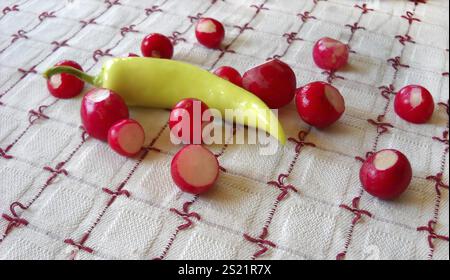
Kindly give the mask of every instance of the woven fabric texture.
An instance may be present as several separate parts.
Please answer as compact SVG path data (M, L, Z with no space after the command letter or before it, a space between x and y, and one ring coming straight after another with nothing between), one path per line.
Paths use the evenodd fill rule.
M449 2L445 0L412 1L402 0L362 1L340 0L76 0L0 0L0 259L373 259L449 259L449 158L448 154L449 44ZM314 81L328 81L340 89L347 102L347 111L338 123L325 131L311 128L300 120L293 104L279 111L279 117L290 140L272 156L259 156L257 145L217 145L210 147L217 155L223 169L216 187L210 192L199 197L181 193L174 185L169 172L171 157L179 148L169 142L168 111L132 108L131 115L142 123L146 132L146 149L137 158L127 159L114 154L106 144L87 137L80 127L80 98L58 101L48 93L42 72L64 58L78 61L88 73L98 73L103 62L112 57L138 53L142 37L153 32L167 34L175 45L175 58L211 70L223 65L230 65L243 71L274 57L289 63L296 72L299 86ZM377 200L363 191L358 177L362 159L369 152L393 147L405 153L412 163L414 177L410 188L399 200L388 202ZM408 124L397 116L393 109L393 94L406 84L421 84L429 89L438 105L430 123L420 126ZM348 68L335 73L323 73L313 63L311 53L314 42L325 35L348 43L352 51ZM202 16L213 17L225 23L227 34L221 50L210 50L198 45L194 32L195 22Z

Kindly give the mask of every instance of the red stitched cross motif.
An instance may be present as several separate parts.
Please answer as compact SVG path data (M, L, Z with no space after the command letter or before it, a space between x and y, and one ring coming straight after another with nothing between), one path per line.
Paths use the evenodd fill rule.
M20 39L28 39L28 36L26 36L27 32L24 30L18 30L16 34L11 35L12 38L11 43L13 43Z
M5 7L2 11L3 15L5 15L11 12L19 11L19 5L14 5L10 7Z
M136 30L135 29L136 25L134 24L127 26L121 28L120 31L121 36L124 36L128 33L136 33L140 31Z
M258 5L252 5L249 7L257 9L256 10L256 15L258 15L261 11L265 10L269 10L269 9L265 7L265 4L262 4Z
M99 49L98 49L96 50L95 50L92 56L93 60L96 62L98 62L100 57L104 57L107 56L111 57L114 56L110 53L111 49L107 49L106 51L103 51Z
M302 39L297 37L298 33L296 32L290 32L292 33L287 33L283 34L283 37L287 39L286 40L288 44L291 44L296 41L301 41Z
M56 16L54 11L50 12L42 12L38 17L39 21L43 21L47 18L55 18Z
M266 239L268 235L268 230L265 226L262 231L262 234L260 235L256 238L249 236L251 235L245 234L243 235L246 240L252 243L253 243L257 244L260 249L252 256L253 260L261 256L266 253L269 249L269 247L275 248L277 247L275 243Z
M149 8L146 8L145 11L146 15L149 16L154 13L159 12L163 12L162 8L161 10L160 7L157 5L155 5Z
M281 201L285 199L285 198L289 193L289 191L294 191L292 192L298 193L298 191L293 185L289 184L285 184L285 180L289 177L289 174L280 174L277 181L270 181L266 184L272 185L280 189L281 191L280 195L277 198L278 201Z
M355 225L364 217L362 216L372 217L372 215L369 211L363 210L360 209L360 201L361 197L357 197L352 200L352 205L350 206L343 204L342 203L339 207L343 209L347 210L351 212L355 215L354 219L352 220L352 224Z
M306 12L297 14L297 16L301 19L303 23L306 23L308 20L313 19L317 19L316 17L311 15L311 12L307 11Z
M183 218L183 219L186 223L179 226L177 229L181 231L181 230L185 230L191 227L193 224L192 218L193 218L199 221L201 220L201 216L198 213L194 212L190 212L189 207L195 202L191 201L190 202L186 202L183 206L182 211L178 210L179 209L171 208L170 211L172 212Z
M393 125L389 123L376 121L372 119L367 119L368 123L377 127L377 132L381 135L385 134L385 133L389 132L389 128L393 128L394 127Z
M396 94L395 93L395 88L393 84L386 86L382 86L378 88L381 90L381 94L385 99L390 100L390 95Z
M171 36L168 37L172 42L174 46L178 44L180 42L187 42L187 40L186 39L181 37L182 33L181 33L177 31L176 31L174 32L173 32Z
M86 27L88 25L93 24L97 24L97 21L96 23L95 18L93 18L91 19L78 21L82 24L82 28Z
M22 226L26 226L30 223L28 221L22 218L20 218L15 209L17 207L21 208L22 210L26 210L28 207L25 206L19 202L15 202L10 205L10 209L11 215L4 214L3 213L2 218L8 222L8 224L4 233L4 235L8 235L13 229Z
M387 60L396 71L400 70L399 69L399 67L407 68L411 68L409 67L411 66L404 64L401 63L401 58L400 56L396 56L398 57L391 58Z
M198 13L194 16L188 16L188 20L189 19L191 23L194 23L202 18L203 14L202 13Z
M120 2L120 0L105 0L104 3L107 4L107 8L110 8L115 5L123 5Z
M442 143L447 146L446 150L444 151L448 152L449 150L449 131L447 130L442 133L442 137L438 137L436 136L432 137L433 140L438 141Z
M88 239L89 237L89 233L85 233L87 234L84 234L80 242L78 243L71 239L68 239L64 240L64 243L68 244L77 248L77 250L85 251L86 252L91 254L95 251L93 249L84 245ZM76 257L77 251L72 251L71 258L72 260Z
M113 190L107 188L103 188L102 191L110 195L111 197L107 204L108 207L112 205L119 196L126 196L128 199L131 195L130 191L124 190L125 184L126 183L122 183L119 187L117 191L113 191Z
M44 110L49 106L46 105L42 105L36 110L30 110L29 112L29 116L28 120L30 124L34 124L37 120L42 119L49 119L49 117L48 116L44 114Z
M403 35L398 35L394 37L399 40L399 41L402 45L406 45L407 41L409 43L416 44L416 43L410 35L407 34Z
M427 226L418 227L417 230L417 231L421 232L424 231L428 233L428 239L429 247L434 250L435 248L434 240L436 239L449 242L449 237L447 236L442 235L438 235L435 231L436 222L434 221L429 221L427 225Z
M355 22L353 25L351 24L344 25L349 28L350 28L351 32L354 33L358 30L366 30L366 28L361 26L360 27L358 22Z
M68 176L68 171L64 169L63 170L60 164L55 168L55 169L49 166L45 166L43 169L52 173L52 176L51 176L47 179L46 184L48 185L52 184L55 179L61 174Z
M250 23L247 23L242 26L240 26L236 25L232 27L239 29L240 33L242 33L246 31L247 30L254 30L254 28L250 26Z
M440 197L441 193L441 189L445 189L447 190L449 189L449 185L445 184L443 181L443 173L438 173L437 175L431 176L426 177L427 180L433 181L435 182L435 186L436 192Z
M415 20L416 22L420 22L422 21L418 18L414 17L414 12L409 11L405 13L407 14L405 15L403 15L402 18L407 20L410 23L408 24L412 24Z
M332 71L328 70L327 71L323 71L322 74L327 76L327 82L331 84L332 84L334 80L338 79L343 80L345 80L346 79L342 76L336 74L336 71Z
M296 145L295 152L298 153L300 152L303 147L308 146L312 147L316 147L316 145L310 142L306 142L305 140L308 134L308 132L306 131L301 131L298 133L298 137L297 139L293 138L288 138L288 140L294 142Z
M427 0L410 0L408 1L413 2L416 4L414 5L425 4L427 3Z
M368 8L368 6L365 2L363 5L359 5L357 4L353 7L358 8L362 10L362 14L366 14L372 11L374 11L374 9Z
M69 46L67 42L70 40L65 40L60 42L55 41L51 42L51 44L56 46L55 47L53 50L54 51L58 50L60 48Z

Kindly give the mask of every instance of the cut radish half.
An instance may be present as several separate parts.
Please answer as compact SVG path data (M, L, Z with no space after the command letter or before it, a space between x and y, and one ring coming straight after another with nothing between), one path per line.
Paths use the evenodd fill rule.
M131 119L127 119L118 122L110 128L108 135L108 142L111 148L118 153L123 156L132 157L138 154L144 144L145 139L145 135L144 130L140 124L136 121Z
M219 164L215 155L203 146L199 145L188 145L179 151L174 157L171 164L171 171L172 177L175 183L182 191L194 194L201 194L207 192L215 183L219 174Z

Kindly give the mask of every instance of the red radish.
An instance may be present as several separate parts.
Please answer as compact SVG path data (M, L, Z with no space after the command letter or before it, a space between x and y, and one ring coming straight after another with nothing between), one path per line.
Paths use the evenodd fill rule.
M144 130L140 124L136 121L131 119L125 119L120 121L115 124L109 129L108 136L108 142L111 148L119 154L128 157L132 157L138 154L144 144L145 140L145 134Z
M148 57L168 59L172 59L174 50L171 40L165 36L157 33L153 33L145 37L141 45L141 51L144 57Z
M404 154L396 150L390 149L386 149L370 155L363 165L360 171L360 180L365 190L370 194L381 199L388 200L395 199L405 192L411 182L412 176L412 169L410 163Z
M169 122L169 126L173 134L179 138L185 144L202 144L202 135L203 127L210 121L203 121L204 114L209 114L204 117L210 119L209 109L207 105L198 99L188 98L181 101L175 105L171 112ZM188 131L189 135L185 132Z
M396 95L394 105L395 111L400 117L409 122L417 124L422 124L428 122L431 118L433 114L435 106L433 98L430 92L425 88L421 86L413 85L408 85L399 91Z
M201 194L206 192L211 189L217 180L219 173L219 164L217 158L211 151L200 145L188 145L181 149L174 157L171 163L171 174L175 183L182 191L194 194Z
M61 74L53 75L47 82L48 89L52 95L58 98L65 99L73 98L81 93L84 87L84 81L83 81L72 75L64 73ZM82 67L78 63L74 61L69 60L65 60L58 63L54 66L69 66L77 69L83 71Z
M278 109L290 103L293 99L295 95L296 85L296 76L292 69L285 63L279 60L274 59L247 71L243 76L243 87L257 96L267 104L272 109Z
M307 123L318 128L325 128L336 122L343 114L345 110L345 103L344 99L338 90L330 84L323 82L313 82L297 90L296 101L297 110L301 118Z
M328 38L321 38L315 45L313 49L313 58L317 66L322 69L331 71L335 71L343 67L348 63L349 55L350 51L348 45L334 39Z
M219 68L214 71L214 74L226 80L227 80L240 87L242 87L242 77L240 73L235 69L231 67L225 66Z
M195 31L197 39L200 43L206 47L214 49L219 48L225 36L225 30L223 24L218 21L214 19L210 18L203 18L198 21Z
M129 115L128 108L123 99L117 94L110 90L100 88L98 89L93 89L84 96L81 106L81 117L83 125L87 133L94 138L104 141L107 141L109 129L117 122L124 119L128 119Z

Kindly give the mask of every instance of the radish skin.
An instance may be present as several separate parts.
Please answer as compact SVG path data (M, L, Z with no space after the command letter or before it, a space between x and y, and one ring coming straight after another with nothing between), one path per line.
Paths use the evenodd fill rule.
M93 89L84 96L81 106L81 117L83 126L88 134L94 138L104 141L107 141L109 129L117 122L124 119L128 119L129 115L128 108L122 98L111 90L99 88L100 89Z
M360 180L365 190L370 194L384 200L391 200L397 198L407 190L412 179L412 169L409 161L404 154L396 150L390 149L386 149L373 154L365 161L360 171Z
M217 180L219 175L219 164L215 155L203 146L199 145L188 145L181 149L174 157L171 164L171 174L174 182L182 191L193 194L201 194L206 192L212 188Z

